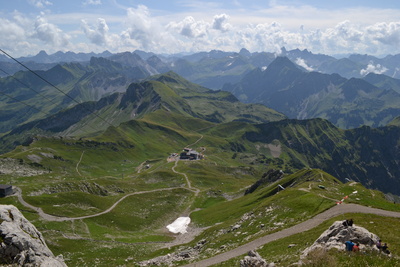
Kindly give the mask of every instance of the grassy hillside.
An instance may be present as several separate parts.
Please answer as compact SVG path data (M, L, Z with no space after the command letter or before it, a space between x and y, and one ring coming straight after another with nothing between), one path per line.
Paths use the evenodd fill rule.
M30 143L36 135L53 136L61 136L65 137L72 136L86 137L100 134L111 126L117 126L124 122L134 119L140 119L147 115L157 111L163 112L165 116L173 116L177 114L188 117L194 117L214 123L234 121L243 121L255 123L274 121L284 119L283 115L262 105L244 104L240 102L229 92L213 91L191 83L174 73L171 72L163 75L157 75L147 81L130 84L125 93L116 93L102 98L98 101L85 102L60 111L41 119L22 124L0 138L0 152L4 153L11 150L18 145Z
M116 92L123 92L132 81L143 77L130 73L121 66L108 60L102 59L106 62L101 62L94 60L87 66L76 63L70 63L62 65L58 65L46 71L36 71L37 75L27 71L22 71L8 77L0 79L0 86L5 89L0 97L0 107L1 113L0 118L3 122L0 126L0 133L5 133L25 123L48 117L64 109L86 101L97 101L101 98ZM109 67L105 69L102 65Z
M400 116L398 117L397 117L389 123L389 125L398 126L400 126Z
M116 127L109 127L103 134L89 138L36 137L33 142L0 156L5 167L24 170L25 174L9 173L3 168L0 183L11 183L21 188L26 201L52 215L72 217L94 215L109 208L113 203L125 197L111 212L91 218L60 222L47 221L19 203L16 197L8 197L0 200L2 204L15 204L43 233L51 249L57 254L62 253L68 265L120 265L135 266L135 262L170 253L194 246L201 240L207 240L199 259L225 251L264 235L286 228L305 220L331 207L344 196L358 190L358 194L351 197L346 201L391 210L399 210L398 205L387 201L381 192L366 189L358 183L344 184L324 171L317 169L308 169L314 164L327 168L330 158L333 166L336 152L344 159L346 149L356 156L357 146L364 147L369 137L389 133L384 129L374 130L360 129L352 131L339 130L325 120L296 121L290 120L265 124L251 124L239 121L218 124L182 114L160 109L136 120L125 122ZM322 226L308 232L309 236L300 235L276 242L281 247L292 241L297 244L296 253L285 257L286 248L272 255L268 250L260 249L264 255L285 266L298 260L300 250L306 247L323 230ZM164 228L178 217L189 214L192 220L192 227L203 229L202 233L189 244L170 247L175 237ZM179 153L187 145L205 154L205 160L170 162L166 159L173 153ZM272 179L258 187L253 193L244 195L246 190L272 168L283 169L287 174L278 180ZM398 240L384 232L374 228L381 237L388 241L395 252ZM174 92L164 87L157 88L174 98ZM357 220L369 220L369 215L360 215ZM231 230L239 223L241 230ZM334 259L340 260L340 255L333 255ZM383 223L394 222L384 218ZM280 191L278 184L287 189ZM10 163L9 158L16 159Z
M231 249L262 236L284 229L306 220L333 206L346 195L350 196L346 201L389 210L400 210L397 204L386 200L384 194L371 189L379 188L383 191L398 194L399 127L391 126L373 129L368 126L345 131L322 119L304 120L281 120L283 116L263 106L242 104L229 93L211 90L190 83L172 72L129 85L127 92L114 94L95 102L86 102L46 118L23 125L0 139L5 144L19 145L13 150L0 156L0 183L18 185L25 201L51 215L70 218L59 221L44 220L35 211L23 206L15 196L0 199L1 204L15 204L43 233L51 249L57 254L63 254L68 265L113 266L123 265L135 266L137 262L170 253L179 253L195 246L202 240L201 252L196 261ZM309 236L299 235L272 243L281 248L279 252L267 245L260 249L262 254L283 266L287 266L299 260L300 252L329 224L325 224L309 231ZM192 229L201 233L193 240L189 239L182 244L176 241L177 236L167 231L166 226L180 216L190 216ZM204 159L193 161L176 161L172 155L181 153L188 146L204 155ZM371 226L376 233L389 242L394 252L398 249L398 240L386 231ZM296 242L295 252L287 257L287 242ZM357 221L379 220L368 215L356 215ZM343 261L340 254L327 255L339 263ZM384 217L382 223L392 223L395 228L399 223ZM270 178L271 169L280 174ZM95 114L88 112L87 107L96 110ZM114 209L101 215L114 204ZM347 177L352 183L343 184ZM248 191L256 182L258 186Z

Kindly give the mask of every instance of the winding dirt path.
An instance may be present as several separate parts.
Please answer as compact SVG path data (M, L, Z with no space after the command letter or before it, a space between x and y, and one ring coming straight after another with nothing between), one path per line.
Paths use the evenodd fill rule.
M190 181L186 173L182 173L175 170L175 166L176 168L179 161L175 161L175 163L173 167L172 166L172 171L177 174L183 175L185 177L187 186L189 190L195 193L195 196L199 196L198 195L200 191L200 189L193 187L192 186Z
M214 265L242 255L251 250L253 250L260 246L279 239L286 237L309 230L317 226L326 220L345 213L368 213L383 216L400 218L400 212L387 211L375 208L372 208L355 204L340 204L342 205L337 205L325 211L306 221L286 229L262 237L229 251L198 262L186 265L183 267L200 267Z
M27 207L36 211L39 215L41 217L45 220L50 221L71 221L84 219L96 217L110 212L111 211L122 201L128 197L134 195L144 194L148 193L164 191L168 191L178 189L183 189L181 188L188 190L188 189L189 188L182 187L164 188L146 191L143 191L131 193L124 196L117 201L109 208L99 213L85 216L75 217L61 217L48 214L44 212L41 208L33 206L25 201L22 196L22 191L20 188L16 187L16 194L20 203L26 207ZM189 189L191 192L192 190Z
M204 136L200 134L201 135L199 139L194 142L194 143L187 146L188 147L190 147L196 144L202 140Z
M80 157L80 159L77 164L76 166L76 170L80 177L81 176L82 177L81 173L79 171L79 169L78 169L81 162L84 154L86 152L84 151L83 151Z

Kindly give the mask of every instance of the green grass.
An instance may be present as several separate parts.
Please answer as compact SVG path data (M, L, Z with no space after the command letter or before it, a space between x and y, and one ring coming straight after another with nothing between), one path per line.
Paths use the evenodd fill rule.
M47 171L43 174L27 177L0 174L0 183L12 183L22 188L25 200L51 214L73 217L94 214L105 210L117 200L130 193L160 189L171 189L166 191L154 191L127 197L111 212L97 217L69 222L45 222L35 213L20 205L15 197L0 199L0 203L16 205L39 229L55 254L63 254L70 266L133 266L134 262L182 250L185 246L193 246L201 239L208 239L201 257L209 257L222 250L228 250L267 234L276 232L310 218L334 205L339 200L348 194L348 202L390 210L399 211L399 206L387 201L381 192L366 189L358 183L344 184L322 170L305 168L312 161L297 150L286 147L279 135L296 142L304 143L307 152L319 144L306 136L312 132L326 143L337 143L338 148L346 145L328 124L311 123L305 128L305 122L293 127L286 121L287 126L278 131L267 125L252 125L241 122L231 122L218 125L185 115L160 110L135 121L126 122L117 127L111 127L103 134L97 137L77 139L69 138L39 138L28 147L21 147L3 156L19 159L22 165ZM300 234L268 244L259 249L261 255L285 267L299 260L300 252L317 238L321 232L329 226L332 220L306 233ZM209 227L190 243L168 249L159 248L175 238L164 228L178 217L188 214L192 217L192 226ZM171 171L175 163L166 160L171 153L178 153L188 145L200 152L204 146L205 161L180 161L175 168L178 174ZM246 189L260 178L265 172L274 167L288 172L281 180L262 185L253 193L243 196ZM389 237L390 230L375 229L376 224L367 225L391 245L395 253L398 249L396 236ZM283 148L280 156L274 159L267 144L279 144ZM332 158L331 151L327 149L315 156L315 162L320 162L322 158ZM374 220L365 215L351 215L357 224ZM185 173L194 188L200 189L198 196L188 189L184 175L179 173ZM177 101L172 90L163 92L170 101ZM340 254L326 255L333 262L341 262ZM382 223L397 225L396 221L383 218ZM42 159L35 165L31 159L33 155ZM284 191L278 190L278 184L286 187ZM291 243L297 244L294 248L286 248ZM233 230L234 225L240 225L239 230Z
M300 256L304 250L308 247L335 221L351 217L355 221L356 225L364 227L371 232L376 234L385 242L387 242L393 254L397 255L400 248L400 244L398 241L398 235L400 223L397 219L366 214L342 214L344 215L327 220L311 230L274 241L257 248L257 252L268 262L273 262L278 266L296 266L296 263L300 260ZM301 266L369 266L373 267L386 266L399 266L400 260L397 256L390 258L382 254L370 253L349 254L344 251L331 250L327 252L317 251L306 259L311 262ZM244 258L244 255L213 266L225 267L238 265L240 260ZM381 225L391 225L390 229Z
M107 197L101 196L80 192L66 192L49 195L44 194L44 195L32 197L27 196L23 198L32 205L41 207L46 213L51 214L56 216L75 217L83 216L98 213L106 209L111 206L114 202L118 200L121 196L111 196Z
M152 192L144 194L130 196L122 202L113 210L109 213L93 218L87 220L96 222L97 224L105 226L115 230L128 231L141 231L147 229L161 228L165 223L167 221L173 221L178 217L180 212L187 207L186 200L190 199L192 194L190 191L182 189L177 189L168 191Z
M131 266L135 266L134 262L136 262L143 254L147 254L151 251L154 244L149 243L149 244L142 243L138 244L126 244L118 242L95 240L82 240L64 239L54 240L54 244L50 246L50 247L55 254L63 254L65 261L68 266L121 266L126 265Z

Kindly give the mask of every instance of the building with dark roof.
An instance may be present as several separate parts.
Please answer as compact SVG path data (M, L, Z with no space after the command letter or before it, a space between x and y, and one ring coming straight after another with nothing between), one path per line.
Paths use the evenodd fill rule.
M198 160L203 158L203 155L196 151L192 149L188 148L184 148L183 152L180 155L180 159L183 160Z
M6 185L0 184L0 197L4 197L6 196L11 195L13 194L13 190L11 185Z

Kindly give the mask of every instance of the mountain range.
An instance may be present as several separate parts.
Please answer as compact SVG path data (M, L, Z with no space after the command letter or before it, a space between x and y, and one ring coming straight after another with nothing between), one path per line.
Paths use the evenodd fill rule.
M261 103L283 113L289 117L298 119L321 118L327 119L339 127L344 128L354 128L363 125L367 125L375 127L384 126L400 114L399 104L400 96L397 85L398 80L381 75L380 78L373 78L373 74L369 75L364 79L353 78L349 79L344 78L337 74L326 74L304 71L286 57L278 57L264 70L258 68L245 75L240 82L233 84L225 84L223 90L230 91L241 100L248 103ZM378 86L370 84L369 80Z
M336 73L348 79L353 78L362 78L370 73L383 74L396 79L400 78L400 68L399 59L400 55L390 55L380 58L369 55L352 54L347 57L337 58L328 55L320 54L314 54L306 49L302 50L299 49L287 50L282 46L280 53L262 52L250 52L246 49L242 49L238 52L229 52L214 50L207 52L200 52L192 54L174 54L168 55L136 50L132 52L151 65L155 62L159 65L157 70L164 70L159 73L161 73L171 70L194 82L212 89L221 89L223 85L226 81L235 82L244 74L253 69L266 67L278 56L286 57L309 71L314 71L327 74L331 74ZM127 55L127 52L123 53L115 54L105 51L102 53L89 53L59 52L49 55L44 51L40 51L37 55L28 57L23 57L16 59L35 69L46 70L59 63L80 62L82 63L89 62L91 57L102 57L107 58L120 55ZM4 55L0 55L0 68L11 74L24 69L20 65ZM9 74L0 73L1 78Z
M351 128L367 125L375 127L383 126L399 115L398 100L400 89L400 80L382 74L368 73L362 79L353 77L347 78L334 74L327 74L311 70L298 60L302 58L317 66L336 59L325 55L315 55L306 50L295 50L287 51L283 48L281 53L289 57L277 57L271 53L251 53L243 48L239 53L216 51L205 52L192 55L181 55L159 56L141 51L129 52L111 55L107 52L99 54L107 57L91 57L89 61L84 61L93 54L57 53L51 56L43 52L30 59L36 59L41 65L58 58L82 61L71 63L51 64L52 68L38 73L47 77L58 76L54 83L62 91L57 95L50 95L47 108L30 108L22 103L13 103L23 99L36 103L44 96L28 91L42 92L46 95L46 83L32 77L32 73L24 72L0 80L0 85L8 90L3 91L7 96L1 96L13 106L3 105L4 115L0 119L4 122L0 128L3 133L8 131L14 127L7 118L16 111L23 110L19 118L14 120L17 124L42 117L43 113L57 111L77 102L97 100L114 92L123 92L131 82L140 81L152 75L172 71L193 82L212 89L221 88L225 91L230 91L241 101L249 103L261 103L277 110L290 118L305 119L318 117L328 119L340 128ZM354 58L367 59L353 55ZM52 111L51 105L56 106ZM28 88L32 82L32 88Z
M194 118L204 121L203 125L214 125L207 134L211 136L219 136L225 131L224 138L231 141L221 147L229 153L243 153L252 155L246 164L267 164L291 172L305 167L320 168L334 175L343 181L348 178L385 192L400 194L400 182L396 177L400 176L398 159L400 155L398 145L400 134L394 119L392 126L387 126L376 129L365 125L351 130L342 130L326 120L319 119L305 120L285 120L286 116L260 104L243 104L229 92L211 90L190 82L173 72L151 76L144 81L130 84L124 92L115 92L96 101L83 102L61 110L53 115L40 119L32 120L15 127L0 138L0 142L3 152L11 150L19 145L29 145L37 135L44 136L93 136L100 135L110 127L117 127L122 123L149 117L152 113L164 114L164 120L157 119L156 124L166 125L168 115L174 117L178 115L183 118ZM341 85L340 89L330 89L339 92L347 98L355 99L359 94L351 94L352 85L368 85L361 88L370 93L378 89L384 96L383 90L369 84L363 80L348 80L339 76L304 72L283 56L273 61L265 71L254 71L251 81L259 81L253 75L259 75L263 78L275 77L277 82L275 88L288 88L282 92L278 89L270 97L273 101L266 103L278 110L281 98L286 105L295 108L295 103L303 96L307 97L307 91L301 91L297 84L304 84L307 78L315 87L303 87L311 89L310 95L313 89L319 90L321 84L333 87L333 82ZM57 66L64 75L52 75L64 81L74 77L65 67ZM272 144L279 144L279 155L274 157L271 148ZM110 68L116 64L103 59L99 61ZM255 99L263 99L268 92L262 91ZM365 109L359 105L355 113ZM252 87L248 83L247 88L250 93ZM91 66L98 60L93 58ZM255 150L257 146L265 149ZM255 82L256 86L264 82ZM239 160L244 156L235 156ZM273 88L275 84L267 83ZM397 95L393 90L388 92Z
M140 261L162 255L174 255L183 260L176 265L214 256L271 233L282 230L304 221L344 201L397 211L400 191L400 132L399 79L382 74L370 73L363 76L346 76L341 74L316 72L315 68L356 60L370 63L375 58L355 56L340 60L324 55L315 55L306 50L281 51L282 57L268 52L252 53L243 49L238 53L213 51L187 55L158 55L141 51L86 56L72 53L58 54L65 62L52 62L47 54L40 52L40 63L47 67L42 70L24 70L0 79L0 183L19 187L17 195L1 199L1 204L25 205L23 211L44 234L55 254L64 254L66 263L72 265L138 265ZM298 236L264 246L270 257L284 265L298 262L298 254L332 222L327 222L315 230L310 230ZM398 248L397 219L351 214L357 223L372 228ZM164 228L177 218L189 215L200 234L186 246ZM178 160L182 151L201 154L201 160ZM332 262L342 262L342 255L323 254ZM391 266L398 264L398 258L376 260ZM357 257L345 257L353 265L359 264ZM395 228L388 233L381 224L390 224ZM225 266L236 265L229 261Z

